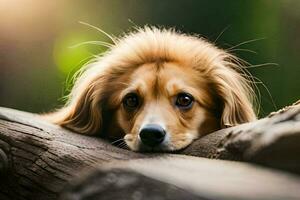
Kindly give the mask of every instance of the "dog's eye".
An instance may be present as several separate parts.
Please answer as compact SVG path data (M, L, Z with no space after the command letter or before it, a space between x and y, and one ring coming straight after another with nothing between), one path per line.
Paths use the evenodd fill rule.
M137 108L139 105L139 98L137 94L133 93L130 93L126 95L123 100L123 104L126 108L133 109Z
M177 96L176 103L175 101L176 106L183 109L187 109L191 108L192 104L193 104L194 100L193 96L187 93L179 93Z

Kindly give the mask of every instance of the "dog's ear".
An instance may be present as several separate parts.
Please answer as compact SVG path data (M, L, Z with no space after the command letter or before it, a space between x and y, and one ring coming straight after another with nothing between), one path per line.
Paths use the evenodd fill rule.
M99 133L102 127L102 114L103 96L104 84L105 86L103 75L102 77L98 77L93 80L88 81L82 80L77 81L70 94L69 98L69 102L63 107L57 111L44 116L47 120L51 122L62 126L79 133L92 135L93 134Z
M220 115L220 122L222 128L229 127L255 120L256 116L253 107L252 99L254 96L253 90L252 90L248 80L239 73L234 69L230 67L226 67L222 66L215 72L214 77L214 82L215 88L218 98L221 102Z

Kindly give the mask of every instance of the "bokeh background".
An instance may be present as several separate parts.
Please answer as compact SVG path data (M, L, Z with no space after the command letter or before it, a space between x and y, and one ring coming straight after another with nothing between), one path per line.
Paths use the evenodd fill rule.
M63 102L62 96L67 94L68 83L66 80L87 61L94 55L103 52L105 48L95 45L84 45L74 48L70 47L81 42L90 41L110 41L104 35L77 22L82 21L99 27L108 33L117 36L131 30L133 26L156 25L170 27L175 27L183 32L200 34L223 48L232 48L232 52L253 65L249 70L254 76L261 80L264 84L258 83L261 95L261 117L276 109L294 102L300 97L300 0L252 0L244 1L228 0L224 1L216 0L87 0L0 0L0 105L32 112L46 112L62 104Z

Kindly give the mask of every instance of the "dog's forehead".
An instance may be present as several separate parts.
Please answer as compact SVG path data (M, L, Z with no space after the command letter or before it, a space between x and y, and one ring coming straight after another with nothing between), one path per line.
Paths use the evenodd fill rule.
M141 84L144 82L150 82L150 83L155 81L157 73L157 68L156 64L152 63L149 63L142 65L137 68L133 73L131 76L131 80L132 84Z
M170 94L176 90L180 90L180 88L188 87L193 88L197 88L199 81L199 77L194 75L196 72L189 68L185 66L181 66L180 64L176 63L170 63L164 62L166 63L151 63L145 64L141 66L135 70L131 77L131 84L130 82L131 87L135 88L139 90L142 90L147 93L151 92L152 93L161 93L165 91Z

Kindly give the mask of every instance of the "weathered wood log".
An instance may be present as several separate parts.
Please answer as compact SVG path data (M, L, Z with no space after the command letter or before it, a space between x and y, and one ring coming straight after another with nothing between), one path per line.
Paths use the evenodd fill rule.
M42 121L38 116L31 114L5 108L0 108L0 199L42 199L56 199L64 187L74 178L81 176L81 172L88 171L99 167L113 161L126 160L154 156L151 154L141 154L117 148L98 138L80 135ZM221 130L206 136L196 141L190 146L179 153L204 157L254 162L276 168L288 170L294 172L299 173L299 159L300 110L299 106L295 105L294 106L259 121L227 129ZM208 167L213 169L214 165L222 165L221 160L212 164ZM164 153L164 157L170 155Z
M44 122L34 115L27 113L2 108L0 116L0 158L1 162L0 193L0 199L57 199L58 194L67 182L78 175L80 170L87 170L97 163L105 163L114 160L121 160L143 156L132 152L118 148L106 143L100 139L76 134L53 125Z
M214 199L231 200L277 200L300 199L300 178L291 174L285 173L246 163L210 159L179 155L170 155L162 157L147 159L140 159L114 162L102 165L97 169L93 171L83 178L74 181L64 192L60 198L65 200L102 199L110 200L117 199L141 199L145 200L160 199L197 199L210 200Z
M252 162L275 168L287 170L296 173L300 174L300 100L292 105L271 114L267 117L257 121L230 128L217 131L197 140L187 148L181 152L183 154L209 158L244 161Z

